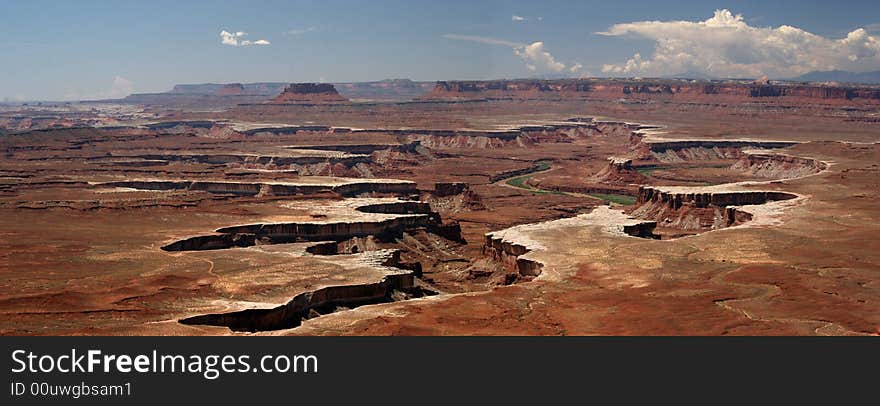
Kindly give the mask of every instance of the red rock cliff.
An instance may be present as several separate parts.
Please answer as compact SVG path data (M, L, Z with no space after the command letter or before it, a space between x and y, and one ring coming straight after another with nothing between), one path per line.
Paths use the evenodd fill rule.
M340 95L332 84L316 83L296 83L288 85L280 94L270 101L271 104L312 104L343 103L348 102L348 100Z

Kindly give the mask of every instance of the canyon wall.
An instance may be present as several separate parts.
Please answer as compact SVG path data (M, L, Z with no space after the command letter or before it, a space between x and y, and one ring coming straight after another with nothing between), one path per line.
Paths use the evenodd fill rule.
M662 203L674 209L680 208L685 204L702 207L716 206L720 207L763 204L769 201L786 200L795 198L797 196L790 193L775 191L701 191L697 188L682 187L662 189L649 186L640 186L637 196L637 204L654 203Z
M247 195L257 195L257 194L282 196L293 195L306 195L324 193L335 193L347 197L351 197L363 194L390 194L409 195L419 193L416 184L411 182L360 182L356 181L336 185L326 184L303 184L260 182L201 181L133 180L135 181L118 181L101 183L100 186L115 187L121 187L145 190L197 190L215 193Z
M740 170L749 175L772 179L789 179L798 178L819 173L827 168L827 164L817 159L780 154L746 153L738 161L731 166L731 169Z
M482 250L483 255L487 256L500 263L503 269L510 272L515 272L522 276L539 276L544 265L539 262L519 257L530 251L526 246L509 241L492 233L485 234Z
M330 286L298 294L286 304L269 309L251 309L228 313L209 314L190 317L179 320L181 324L225 326L234 331L247 331L252 332L284 329L297 327L306 319L337 311L339 309L349 309L365 305L392 302L399 298L418 297L426 293L416 286L415 273L400 267L400 252L395 250L380 265L389 268L389 273L376 282L363 284Z
M672 187L664 189L642 185L639 189L635 208L630 211L630 215L636 218L656 221L660 226L690 231L703 231L723 228L741 224L752 219L752 215L748 212L739 209L739 206L752 205L759 205L774 201L794 199L796 195L790 193L775 191L708 191L704 188Z
M160 247L166 251L179 251L208 250L252 246L258 244L276 244L309 241L343 241L355 238L369 237L384 241L390 241L401 237L405 232L423 229L453 241L462 241L460 225L454 222L444 223L438 213L432 211L428 203L413 201L398 201L394 202L370 204L360 206L355 209L363 213L394 214L399 216L343 222L303 222L252 224L224 227L216 230L216 234L186 238Z

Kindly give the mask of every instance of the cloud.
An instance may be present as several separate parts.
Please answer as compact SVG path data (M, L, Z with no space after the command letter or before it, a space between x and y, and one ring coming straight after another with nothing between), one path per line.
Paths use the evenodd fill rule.
M527 17L516 15L512 15L511 21L516 22L532 21L533 20L538 21L542 21L544 17L539 17L541 16L530 18L532 17Z
M316 31L317 27L312 26L307 28L301 29L292 29L285 32L283 33L286 35L298 36L309 32Z
M597 33L606 36L646 38L655 41L654 53L648 59L636 54L624 63L603 65L602 71L607 74L651 76L658 76L688 72L699 72L722 77L760 77L765 75L778 78L792 77L816 70L832 70L836 69L858 71L876 69L880 64L880 39L871 35L863 28L856 29L840 39L829 39L785 24L776 28L749 26L740 14L735 15L728 10L715 10L714 16L704 21L649 21L615 24L606 31Z
M526 63L527 69L534 72L538 71L551 72L561 72L566 69L566 65L557 61L551 54L544 49L544 42L538 41L526 46L514 49L515 54L523 59Z
M583 65L579 63L575 63L569 68L569 72L574 73L578 73L583 67Z
M134 87L134 83L130 80L120 76L115 76L112 83L111 89L109 94L109 98L122 98L127 96L133 93Z
M455 34L446 34L441 37L449 39L475 42L492 45L498 45L507 46L515 48L522 47L526 46L526 44L513 42L494 38L490 37L478 36L463 35Z
M272 44L267 40L263 39L256 40L254 41L242 39L247 35L247 33L239 31L235 33L222 30L220 34L221 38L221 44L225 45L234 46L266 45Z
M540 41L529 44L514 42L490 37L450 34L446 34L442 37L449 39L476 42L485 44L511 47L515 55L520 57L525 63L527 69L533 72L538 72L545 73L550 72L557 73L562 72L567 69L565 64L557 61L544 47L544 43Z

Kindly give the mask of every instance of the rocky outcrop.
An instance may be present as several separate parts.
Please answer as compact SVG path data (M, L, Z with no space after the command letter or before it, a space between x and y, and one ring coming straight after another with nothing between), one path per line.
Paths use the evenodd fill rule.
M655 235L654 231L657 225L657 221L643 221L630 224L622 224L620 230L625 234L635 237L654 239L660 239L660 235Z
M435 183L434 194L438 197L443 197L461 194L466 191L469 187L468 183L460 182L439 182Z
M268 102L271 104L289 104L300 105L323 104L330 104L347 103L348 100L340 95L332 84L322 83L295 83L288 86L277 96Z
M518 243L506 240L503 236L497 235L493 233L487 233L484 238L484 243L482 249L483 255L487 256L500 263L505 270L511 272L515 272L522 276L528 276L532 277L540 275L543 266L540 262L520 257L530 251L526 246Z
M445 213L458 213L466 211L479 210L484 210L485 207L480 196L475 192L470 189L468 183L454 182L440 182L435 184L435 189L432 191L426 191L421 194L421 200L429 203L434 211Z
M593 177L594 180L601 183L622 184L644 183L646 179L632 165L632 159L611 157L607 166L595 175Z

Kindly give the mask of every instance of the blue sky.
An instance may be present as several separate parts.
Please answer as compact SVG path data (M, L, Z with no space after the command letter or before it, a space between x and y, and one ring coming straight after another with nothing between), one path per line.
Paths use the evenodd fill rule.
M0 100L57 100L119 96L130 91L141 92L165 91L176 83L279 81L364 81L398 77L418 80L477 79L546 76L649 76L701 70L717 76L757 75L788 76L817 67L880 71L880 8L872 1L677 1L673 3L652 1L315 1L40 1L0 0ZM222 31L248 33L235 39L239 46L221 44ZM241 41L267 40L269 45L241 45ZM801 31L775 30L782 25L794 26ZM731 17L715 14L716 9L729 9ZM846 43L838 42L861 27ZM625 24L647 21L665 22L658 24Z

